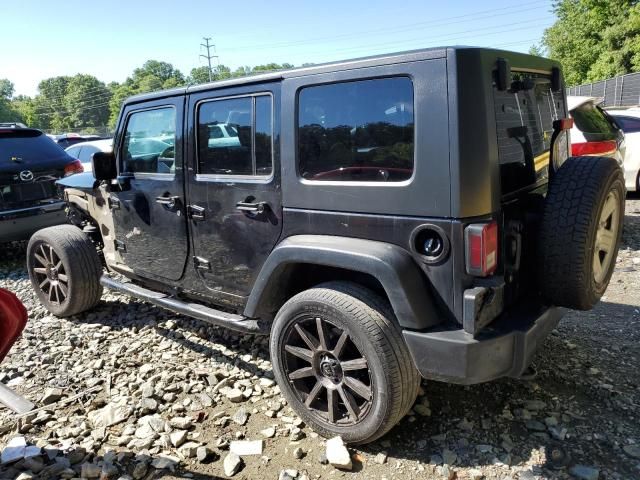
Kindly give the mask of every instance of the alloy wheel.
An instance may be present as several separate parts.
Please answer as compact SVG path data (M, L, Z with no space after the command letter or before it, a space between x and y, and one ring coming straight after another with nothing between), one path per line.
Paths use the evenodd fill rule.
M373 401L373 384L368 362L345 330L322 318L315 316L304 315L297 318L288 330L282 354L286 377L299 400L320 420L338 426L347 426L354 425L362 421L369 411Z
M594 279L596 283L601 283L605 280L614 256L619 226L620 228L620 201L617 191L612 190L607 196L601 212L596 234L593 262L593 269Z
M64 264L51 245L45 243L41 243L33 254L33 264L32 269L34 273L38 284L38 288L43 292L49 302L60 305L67 299L68 293L68 276Z

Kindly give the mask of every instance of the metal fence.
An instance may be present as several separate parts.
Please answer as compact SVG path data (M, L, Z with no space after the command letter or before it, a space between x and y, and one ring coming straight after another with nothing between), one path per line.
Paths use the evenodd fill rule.
M632 73L593 83L585 84L568 88L567 95L591 96L604 98L602 105L609 107L615 106L617 107L622 106L626 107L640 105L640 72L636 73Z

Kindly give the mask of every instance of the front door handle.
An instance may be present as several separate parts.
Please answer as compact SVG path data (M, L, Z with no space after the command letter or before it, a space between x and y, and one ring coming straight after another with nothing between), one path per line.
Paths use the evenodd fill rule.
M175 208L176 204L176 203L179 198L178 196L160 196L155 199L156 203L166 206L171 209Z
M237 210L248 213L255 214L260 214L265 212L270 206L265 202L258 202L254 203L248 202L238 202L236 205Z

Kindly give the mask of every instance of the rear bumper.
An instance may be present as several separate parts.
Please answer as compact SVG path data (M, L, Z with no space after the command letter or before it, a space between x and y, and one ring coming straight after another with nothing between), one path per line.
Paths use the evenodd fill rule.
M0 211L0 242L6 242L20 240L26 240L39 229L67 222L65 211L66 203L62 201L52 203L35 207L11 210Z
M506 315L492 323L490 327L475 337L461 329L425 332L403 331L403 335L411 353L415 365L424 378L465 385L480 383L503 377L518 377L526 370L535 352L547 336L557 325L566 310L556 307L539 307L535 309L526 309Z

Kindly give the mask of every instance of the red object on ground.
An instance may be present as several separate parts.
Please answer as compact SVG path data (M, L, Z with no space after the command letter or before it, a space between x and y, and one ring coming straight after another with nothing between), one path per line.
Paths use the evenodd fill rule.
M28 315L24 306L14 293L0 288L0 362L2 361L25 327L27 321Z

